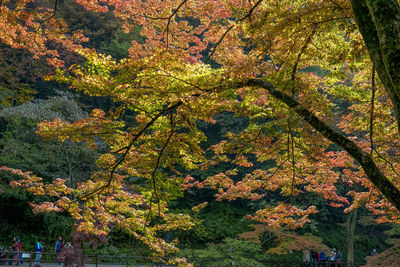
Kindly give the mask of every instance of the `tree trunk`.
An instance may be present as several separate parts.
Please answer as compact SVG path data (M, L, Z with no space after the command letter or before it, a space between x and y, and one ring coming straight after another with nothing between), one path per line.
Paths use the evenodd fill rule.
M357 217L357 209L354 210L348 214L347 223L347 259L348 267L353 267L354 265L354 245L355 229Z
M374 63L378 74L394 106L394 111L396 115L398 128L400 133L400 6L398 0L351 0L352 9L360 31L369 53L371 59Z

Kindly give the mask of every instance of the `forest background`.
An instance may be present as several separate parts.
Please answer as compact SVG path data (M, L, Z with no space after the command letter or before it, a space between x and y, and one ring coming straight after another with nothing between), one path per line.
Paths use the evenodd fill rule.
M176 132L178 144L183 138L187 149L178 153L171 148L171 162L160 153L152 154L148 163L142 158L142 165L158 163L144 175L122 168L116 171L128 174L124 183L140 187L150 195L148 202L134 205L154 213L149 229L158 225L157 213L165 212L164 201L173 213L188 214L193 218L155 235L170 243L178 237L180 251L173 254L193 261L205 259L218 263L217 259L223 258L227 262L232 254L237 262L257 264L295 258L301 261L301 250L310 246L321 250L324 245L341 249L347 262L348 243L354 242L355 262L363 262L366 254L375 248L379 251L399 246L398 214L383 204L379 193L367 181L359 166L342 154L339 147L331 143L321 144L321 136L304 139L300 133L311 131L285 106L252 89L225 92L198 102L188 102L196 116L186 118L192 110L173 123L174 112L166 113L165 120L150 131L158 142L146 137L149 145L144 150L154 147L165 151L164 139ZM56 1L56 12L44 22L65 21L68 26L68 34L78 31L90 39L82 45L121 61L121 66L105 57L71 44L51 42L47 46L58 50L46 60L45 55L23 45L19 48L11 42L1 44L1 112L0 165L31 172L50 183L64 178L70 188L77 188L95 172L99 173L110 160L110 149L118 150L104 131L90 140L73 137L86 132L77 123L51 132L42 121L59 121L79 122L89 116L103 118L100 108L116 122L140 128L140 123L149 123L159 109L172 107L156 98L126 104L123 93L117 96L98 91L102 85L109 91L108 84L96 85L98 77L119 78L116 82L123 85L128 78L134 81L147 66L122 60L134 57L131 47L138 44L151 47L151 33L143 34L144 26L127 29L126 20L110 12L89 11L73 1ZM322 36L314 36L319 28L308 27L286 60L278 52L289 49L285 44L275 47L277 54L273 55L256 37L240 54L229 47L233 35L241 35L229 23L246 21L258 7L261 13L282 8L298 10L297 14L274 30L280 31L276 44L293 38L287 28L305 25L298 16L314 15L313 0L307 9L293 3L280 6L263 6L258 0L250 5L232 8L237 19L222 21L212 42L201 50L192 49L191 54L199 57L201 62L208 61L212 68L179 66L198 59L174 62L175 52L152 51L151 63L171 72L150 72L145 75L159 75L157 84L142 80L163 91L163 83L168 83L167 89L183 99L199 97L183 86L211 88L206 79L228 79L217 71L232 63L231 73L248 77L257 77L266 73L290 95L306 99L321 110L314 110L322 117L329 113L340 114L329 122L347 136L352 137L364 148L373 150L371 129L375 128L376 161L386 168L396 183L398 164L396 150L398 135L395 121L387 118L393 115L393 108L385 94L359 37L355 36L348 3L331 1L342 17ZM34 203L36 210L47 211L41 203L53 203L58 195L44 196L38 187L32 191L9 185L17 176L7 171L1 173L0 204L1 222L0 243L7 246L14 236L20 236L26 249L30 250L38 238L45 240L46 247L51 248L59 235L72 240L76 226L76 216L67 209L58 213L35 213L29 203ZM98 247L85 246L87 252L97 251L103 254L130 254L148 256L159 250L154 239L147 242L140 236L134 237L120 225L107 227L107 238L100 222L93 232L87 224L81 224L82 239L92 240L94 233L98 238ZM275 187L260 188L256 170L266 171L262 174L278 180ZM199 23L195 18L178 16L178 7L166 24L186 22L185 27ZM282 205L290 203L280 207L296 214L272 214L253 216L260 210ZM251 34L264 32L261 21L251 24L242 26ZM316 163L326 159L337 161L327 168ZM104 120L104 124L114 130L126 127ZM252 227L258 221L264 225L271 224L279 229ZM313 53L327 65L311 64ZM222 98L232 101L229 108L218 106ZM257 64L245 57L255 50ZM172 46L167 27L163 42ZM315 184L306 185L307 175L317 180ZM95 80L80 80L82 72ZM181 178L166 180L162 177L175 177L177 172ZM330 43L317 43L322 38L330 39ZM268 148L274 145L280 147L273 153ZM148 102L150 107L132 107ZM331 51L321 56L316 51ZM296 91L297 86L310 91ZM7 7L12 9L14 2L10 1ZM349 213L342 212L352 204ZM290 207L304 208L298 212ZM113 90L125 89L112 85ZM38 6L50 4L38 1ZM354 114L362 114L361 118L354 118ZM50 140L49 135L62 140ZM70 51L62 46L75 47ZM378 225L376 219L386 222ZM317 174L315 169L326 170ZM233 62L231 57L243 61ZM263 190L271 192L265 197ZM172 226L174 218L167 220ZM321 84L330 90L323 91ZM183 84L173 84L176 79ZM308 164L315 164L312 171ZM14 38L23 44L25 40ZM196 46L190 43L186 49ZM143 97L132 93L131 97ZM69 89L71 83L76 90ZM391 255L397 255L392 248Z

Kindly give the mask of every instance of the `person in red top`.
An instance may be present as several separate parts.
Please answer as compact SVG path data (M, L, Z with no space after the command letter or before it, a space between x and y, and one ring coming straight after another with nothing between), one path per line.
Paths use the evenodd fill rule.
M339 249L336 256L336 260L338 265L337 265L338 267L342 267L343 260L342 259L343 257L340 249Z
M23 264L22 253L22 245L19 237L17 237L18 244L19 248L19 261L22 265Z

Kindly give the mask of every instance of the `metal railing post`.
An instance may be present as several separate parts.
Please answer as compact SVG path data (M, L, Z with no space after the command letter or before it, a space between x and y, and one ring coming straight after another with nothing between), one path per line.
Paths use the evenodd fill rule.
M29 267L32 267L32 257L33 253L34 252L30 251L29 256Z

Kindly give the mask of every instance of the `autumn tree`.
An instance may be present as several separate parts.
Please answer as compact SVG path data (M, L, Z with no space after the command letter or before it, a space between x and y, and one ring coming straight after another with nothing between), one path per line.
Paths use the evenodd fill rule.
M90 116L75 122L58 120L40 123L38 133L46 138L56 138L61 141L84 142L93 149L103 144L109 150L96 161L100 170L93 173L92 178L75 188L68 187L61 178L46 186L39 177L15 171L25 178L14 184L28 187L30 191L55 197L55 201L33 205L37 211L66 210L78 221L78 230L105 234L111 225L116 225L153 247L159 253L175 247L159 238L159 232L193 225L188 216L170 213L167 207L168 201L179 196L182 188L207 187L218 189L217 200L243 198L254 200L266 198L271 191L278 191L285 200L276 206L268 206L248 217L275 226L288 225L294 228L308 222L308 215L317 212L311 203L295 206L293 200L309 192L321 195L334 206L346 206L349 211L363 204L379 216L381 221L397 221L400 206L399 177L399 136L398 42L399 2L394 0L348 2L344 0L270 1L191 0L173 1L105 1L79 0L82 7L97 12L110 12L122 21L125 32L140 31L143 42L132 40L128 58L118 61L89 49L73 46L75 52L86 58L86 63L65 69L60 68L53 78L89 95L109 97L119 105L108 113L95 109ZM27 23L13 23L14 32L26 31L33 33L39 20L49 25L35 49L29 46L25 37L18 41L12 36L1 37L7 44L24 46L39 55L55 54L54 50L46 50L46 41L60 39L68 46L59 33L51 9L26 15L11 10L13 2L6 2L1 8L17 21L26 19ZM250 118L247 128L240 132L228 132L222 141L206 149L201 146L206 136L197 127L198 120L214 123L213 117L224 110ZM229 168L202 181L186 175L187 170L200 169L205 170L222 162L229 163ZM267 169L252 169L255 162L274 161L275 167ZM126 123L121 119L124 112L135 112L136 122ZM349 189L346 195L339 195L335 185L346 183ZM249 172L237 182L238 167L249 168ZM7 30L2 22L1 32Z

